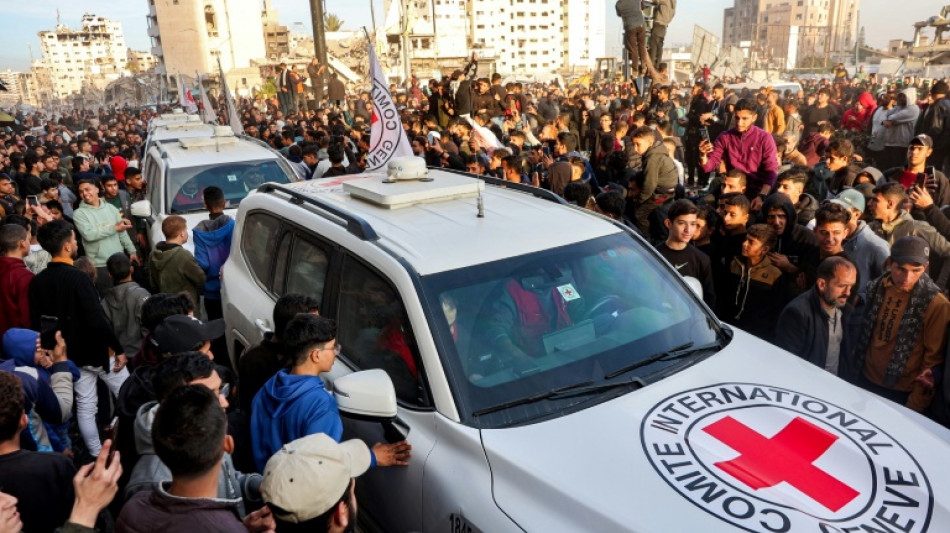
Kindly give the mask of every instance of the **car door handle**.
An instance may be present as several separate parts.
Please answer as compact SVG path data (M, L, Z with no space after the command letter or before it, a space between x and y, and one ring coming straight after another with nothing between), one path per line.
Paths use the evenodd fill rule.
M262 335L268 333L272 331L265 319L256 319L255 324Z

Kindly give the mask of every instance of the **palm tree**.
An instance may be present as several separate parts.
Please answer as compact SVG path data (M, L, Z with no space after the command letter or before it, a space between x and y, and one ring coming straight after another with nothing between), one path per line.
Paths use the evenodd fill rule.
M330 13L327 13L324 18L325 31L330 32L336 32L341 30L343 25L344 21L334 14Z

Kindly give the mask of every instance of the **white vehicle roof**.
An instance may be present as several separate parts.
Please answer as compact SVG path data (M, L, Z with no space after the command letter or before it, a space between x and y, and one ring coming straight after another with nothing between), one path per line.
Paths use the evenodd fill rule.
M198 137L183 138L175 142L165 142L155 149L162 153L166 154L165 158L169 167L173 168L192 167L213 164L217 162L235 162L279 159L279 155L273 151L257 143L241 138L227 135L218 137L206 134Z
M199 116L186 114L177 109L176 112L163 114L151 120L148 125L147 132L147 142L149 147L157 142L174 141L179 139L214 135L215 130L214 126L203 123Z
M478 217L478 193L460 198L457 192L460 181L481 185L481 179L433 169L428 174L434 180L427 183L413 182L388 184L397 196L404 193L418 197L420 189L429 189L429 199L408 205L391 208L360 199L345 191L344 186L366 182L379 183L385 178L385 174L365 174L292 183L285 188L322 201L365 220L379 236L379 242L402 256L422 275L436 273L540 251L620 232L620 229L589 213L552 202L541 201L526 193L493 186L483 188L484 217ZM454 190L442 200L435 191L441 187Z
M798 82L786 81L776 81L768 82L764 81L762 82L752 82L736 84L729 84L725 85L726 88L740 91L744 89L748 89L752 91L757 91L763 87L770 87L774 90L782 92L789 90L795 93L803 88Z

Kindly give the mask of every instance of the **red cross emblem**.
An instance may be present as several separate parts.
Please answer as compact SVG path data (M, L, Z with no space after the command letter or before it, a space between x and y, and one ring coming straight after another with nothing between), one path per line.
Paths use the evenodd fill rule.
M574 293L573 292L571 289L566 289L565 291L565 295L570 296Z
M371 114L371 124L374 124L379 121L379 120L374 107Z
M784 481L810 497L831 511L836 512L856 498L860 493L836 478L812 464L831 447L838 437L800 417L794 419L770 439L731 417L727 416L703 428L703 431L725 444L740 454L736 459L714 463L719 468L755 490L772 487Z

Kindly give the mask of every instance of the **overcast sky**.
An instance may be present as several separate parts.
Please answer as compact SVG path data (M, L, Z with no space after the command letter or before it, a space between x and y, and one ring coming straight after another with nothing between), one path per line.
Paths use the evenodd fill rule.
M82 14L88 12L122 21L127 46L137 50L149 50L150 44L146 32L147 0L35 0L31 2L19 2L12 0L0 0L0 19L4 22L0 33L0 69L26 70L30 66L30 44L34 58L40 58L38 32L55 28L57 8L64 23L73 28L79 27ZM863 0L860 15L860 24L866 28L866 39L869 45L884 48L889 39L902 38L908 40L913 36L912 24L938 14L940 2L936 0ZM733 5L733 0L679 0L677 14L669 29L667 44L687 44L691 41L694 24L698 24L718 35L722 32L722 13L724 8ZM370 2L375 2L377 23L382 24L383 16L383 0L325 0L328 12L338 15L344 22L344 29L357 29L372 26ZM278 9L281 23L311 34L309 6L308 0L273 0L273 5ZM606 0L608 53L617 49L620 42L620 24L614 13L613 0Z

